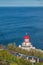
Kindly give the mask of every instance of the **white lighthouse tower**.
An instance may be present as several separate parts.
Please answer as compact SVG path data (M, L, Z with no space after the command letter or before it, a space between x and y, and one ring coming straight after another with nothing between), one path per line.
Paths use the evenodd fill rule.
M19 45L19 48L26 49L26 50L35 49L35 46L34 48L30 42L30 39L28 35L27 34L24 36L24 40L22 44L23 45Z

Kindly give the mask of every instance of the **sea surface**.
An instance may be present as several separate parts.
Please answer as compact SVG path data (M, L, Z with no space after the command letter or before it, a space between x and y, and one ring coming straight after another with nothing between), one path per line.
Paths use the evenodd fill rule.
M22 43L24 39L23 38L27 32L27 34L28 34L30 38L30 43L31 41L32 45L36 47L36 48L43 49L43 7L0 7L0 44L8 45L6 44L15 42L17 45L17 46Z

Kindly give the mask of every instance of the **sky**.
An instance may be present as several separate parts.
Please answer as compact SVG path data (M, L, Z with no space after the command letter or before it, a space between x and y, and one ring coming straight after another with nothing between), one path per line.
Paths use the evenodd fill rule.
M0 0L0 6L43 6L43 0Z

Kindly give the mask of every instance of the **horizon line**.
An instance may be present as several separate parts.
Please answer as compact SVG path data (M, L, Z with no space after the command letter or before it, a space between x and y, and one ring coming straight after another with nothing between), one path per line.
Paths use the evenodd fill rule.
M7 5L9 6L0 6L1 7L43 7L43 6L11 6Z

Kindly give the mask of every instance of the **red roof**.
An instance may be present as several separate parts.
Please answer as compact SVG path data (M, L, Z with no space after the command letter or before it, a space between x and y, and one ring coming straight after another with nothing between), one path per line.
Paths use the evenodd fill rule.
M29 37L30 36L26 35L25 34L24 39L29 39Z

